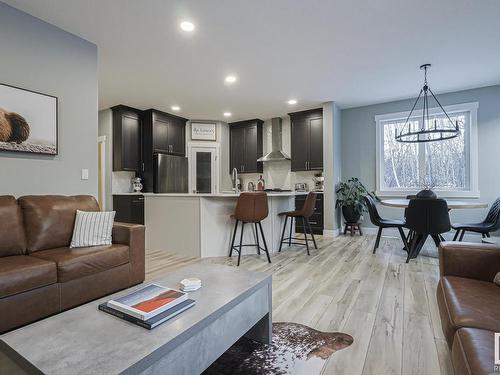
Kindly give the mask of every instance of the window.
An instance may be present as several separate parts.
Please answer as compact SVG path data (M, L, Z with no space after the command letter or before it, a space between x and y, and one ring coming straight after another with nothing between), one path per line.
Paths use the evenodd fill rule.
M460 130L459 136L449 140L424 143L400 143L395 140L396 134L400 132L405 122L409 112L405 112L381 115L375 117L377 129L377 193L383 196L402 196L419 191L425 187L430 187L442 196L457 197L478 197L477 164L477 113L478 103L468 103L444 107L454 123L458 119ZM434 108L429 110L430 119L432 123L436 122L438 126L444 124L448 121L440 109ZM414 111L409 123L413 131L422 127L422 111Z

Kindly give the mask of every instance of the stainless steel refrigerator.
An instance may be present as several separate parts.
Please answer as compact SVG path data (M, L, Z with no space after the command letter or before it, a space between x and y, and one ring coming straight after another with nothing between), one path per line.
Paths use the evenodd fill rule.
M159 153L154 155L154 193L188 193L188 159L185 157Z

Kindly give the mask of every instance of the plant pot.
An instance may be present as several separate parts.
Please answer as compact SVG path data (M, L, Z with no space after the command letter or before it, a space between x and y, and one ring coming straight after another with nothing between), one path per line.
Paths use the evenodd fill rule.
M353 206L343 206L342 209L343 216L346 223L355 223L359 222L361 216L361 212L357 211Z

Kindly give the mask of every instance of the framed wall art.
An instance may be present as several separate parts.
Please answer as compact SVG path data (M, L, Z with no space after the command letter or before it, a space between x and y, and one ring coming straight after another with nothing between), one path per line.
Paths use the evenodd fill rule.
M191 140L195 140L216 141L216 123L200 122L191 122Z
M18 152L53 155L58 155L58 98L53 96L4 84L0 84L0 151Z

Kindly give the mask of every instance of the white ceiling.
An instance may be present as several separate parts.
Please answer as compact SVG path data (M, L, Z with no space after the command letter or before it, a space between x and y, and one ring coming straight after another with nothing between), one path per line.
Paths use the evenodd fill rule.
M264 119L296 110L314 107L325 101L335 100L343 108L411 97L417 94L423 78L418 65L428 62L433 64L430 74L430 85L437 93L500 83L500 1L496 0L328 0L171 0L2 0L7 3L98 45L99 55L99 107L103 109L120 103L144 109L152 107L168 111L173 104L181 106L180 114L188 118L207 119L223 119L222 113L227 110L233 113L231 120L259 117ZM180 20L192 20L196 25L196 31L190 35L180 32ZM224 76L235 72L240 79L231 87L224 85ZM298 104L290 107L285 101L296 97Z

